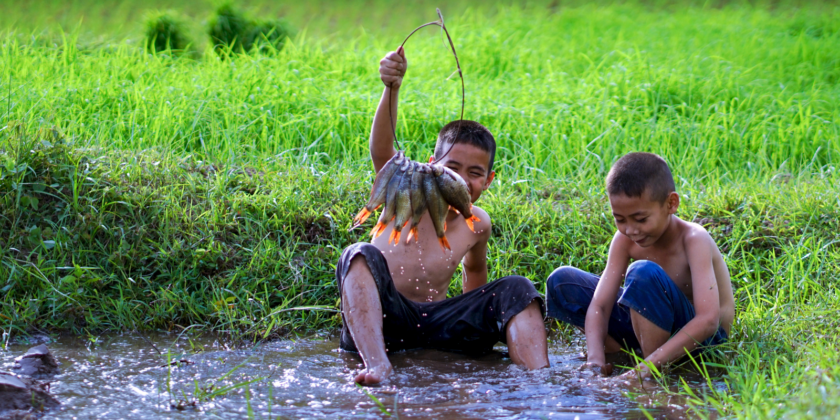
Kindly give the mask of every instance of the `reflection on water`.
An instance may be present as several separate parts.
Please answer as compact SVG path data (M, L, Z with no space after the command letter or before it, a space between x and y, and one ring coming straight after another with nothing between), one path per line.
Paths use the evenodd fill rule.
M358 356L339 352L337 340L313 338L297 341L279 341L262 344L249 349L230 348L212 338L189 338L160 334L143 338L137 335L101 336L94 342L79 338L63 338L49 344L63 372L52 381L52 392L62 403L61 409L49 413L51 418L192 418L197 416L217 418L384 418L376 403L351 383L353 374L361 365ZM428 350L403 352L391 355L396 371L389 387L369 389L385 408L393 411L396 402L399 418L452 418L547 419L645 418L637 403L622 395L618 389L604 386L604 382L578 370L583 360L578 347L555 346L550 351L551 368L528 372L514 365L501 352L477 359L450 353ZM679 418L686 415L680 404L660 399L660 407L649 410L656 417ZM0 370L10 370L15 357L24 353L29 346L16 344L0 354Z

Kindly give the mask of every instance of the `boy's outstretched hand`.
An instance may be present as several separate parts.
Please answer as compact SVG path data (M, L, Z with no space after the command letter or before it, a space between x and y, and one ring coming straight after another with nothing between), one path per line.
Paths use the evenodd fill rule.
M407 61L403 47L399 47L397 51L389 52L380 62L379 70L381 79L387 88L397 89L401 84L407 68Z

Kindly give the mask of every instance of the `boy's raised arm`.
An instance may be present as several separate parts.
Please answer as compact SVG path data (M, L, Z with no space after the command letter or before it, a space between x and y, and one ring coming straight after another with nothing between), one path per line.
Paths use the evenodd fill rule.
M587 364L601 367L605 366L605 338L608 332L608 323L613 305L616 300L621 283L629 265L628 238L619 232L616 232L610 246L606 268L597 285L585 319L585 331L587 347Z
M397 115L398 94L407 66L404 50L401 46L397 51L389 52L380 62L379 70L381 79L386 86L376 111L372 125L369 143L371 158L377 173L396 152L394 145L394 127L396 127ZM388 108L390 102L390 113Z
M715 334L719 326L720 320L720 298L712 260L714 243L710 235L706 232L693 232L684 240L692 279L693 302L696 312L695 317L658 349L648 356L645 361L658 368L663 364L676 360L698 347L700 343ZM635 376L637 370L644 376L648 375L649 368L642 363L633 371L629 371L624 375Z

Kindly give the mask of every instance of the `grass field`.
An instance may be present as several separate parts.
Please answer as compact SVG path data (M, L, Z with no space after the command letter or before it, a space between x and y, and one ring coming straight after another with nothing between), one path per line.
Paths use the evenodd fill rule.
M284 14L299 27L298 35L280 51L218 60L201 27L214 5L195 3L180 11L191 18L198 55L145 54L141 37L143 9L178 7L176 2L153 1L116 3L35 1L0 13L0 249L0 325L7 336L37 329L83 333L151 328L207 330L254 339L337 325L337 294L332 271L342 248L365 237L363 229L347 233L351 217L364 202L371 179L366 143L373 111L381 91L376 62L415 26L433 19L435 3L402 2L395 10L384 2L245 3L252 14ZM493 218L494 231L488 256L492 278L517 272L541 284L554 267L569 264L600 272L613 227L602 185L607 169L624 152L640 150L660 153L671 163L683 201L680 216L705 224L724 252L735 287L737 319L726 355L728 391L696 396L699 416L708 405L734 417L817 418L840 413L840 377L836 349L839 336L840 223L840 7L833 3L602 3L536 2L523 6L461 2L441 5L459 52L467 84L466 117L488 125L498 141L497 182L478 202ZM429 155L439 126L457 116L460 101L453 61L439 33L431 29L411 39L406 48L410 66L400 105L399 138L414 159Z

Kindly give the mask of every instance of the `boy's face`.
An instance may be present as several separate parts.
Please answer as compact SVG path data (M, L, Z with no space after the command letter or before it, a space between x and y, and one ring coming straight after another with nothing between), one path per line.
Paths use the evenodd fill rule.
M660 202L650 199L650 194L646 189L640 197L629 197L623 194L609 195L610 204L618 230L641 247L647 247L652 245L661 238L670 223L671 215L675 214L679 205L679 195L675 192L670 193L665 202Z
M469 144L458 143L456 144L447 146L452 148L446 154L438 163L454 171L460 175L467 184L471 197L471 202L475 202L480 197L481 193L489 187L496 173L488 170L490 160L490 156L488 152ZM435 162L433 155L429 160L430 163Z

